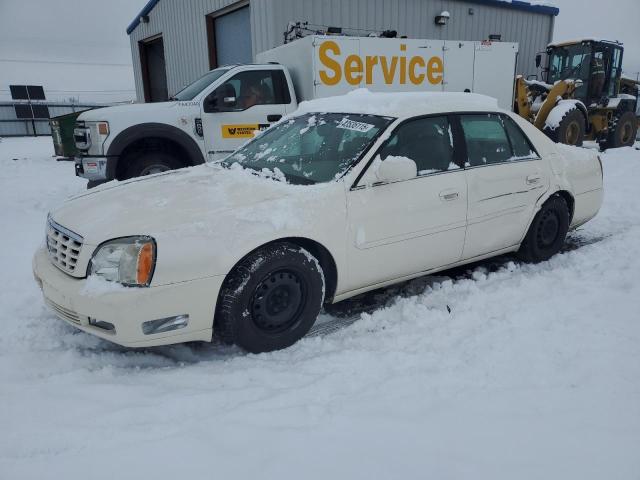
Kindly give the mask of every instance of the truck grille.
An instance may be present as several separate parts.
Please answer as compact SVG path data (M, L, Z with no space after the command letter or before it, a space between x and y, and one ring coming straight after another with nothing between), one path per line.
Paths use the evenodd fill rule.
M71 231L61 226L49 218L47 224L47 232L46 236L48 253L52 263L62 270L70 274L74 273L83 243L83 238Z

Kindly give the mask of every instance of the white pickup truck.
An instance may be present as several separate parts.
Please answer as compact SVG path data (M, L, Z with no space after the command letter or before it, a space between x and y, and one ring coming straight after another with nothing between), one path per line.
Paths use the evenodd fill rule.
M501 108L512 108L513 82L518 47L515 43L321 36L313 35L256 55L258 64L232 65L212 70L176 94L167 102L118 106L89 111L79 116L74 133L76 147L80 153L76 160L76 175L89 179L89 186L115 179L120 180L223 159L253 136L255 131L264 129L297 109L298 101L339 95L358 88L366 88L373 91L450 91L482 93L497 98Z

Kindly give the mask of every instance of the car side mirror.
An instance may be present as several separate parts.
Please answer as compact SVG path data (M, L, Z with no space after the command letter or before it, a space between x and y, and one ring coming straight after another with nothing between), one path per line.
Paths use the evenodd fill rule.
M538 69L541 65L542 61L542 55L539 53L538 53L535 58L536 69L537 67Z
M236 105L236 97L234 96L230 96L228 97L224 97L223 100L223 105L228 108L235 107Z
M376 175L379 181L388 183L402 181L412 179L417 176L417 167L416 162L406 157L390 156L380 163L376 171Z

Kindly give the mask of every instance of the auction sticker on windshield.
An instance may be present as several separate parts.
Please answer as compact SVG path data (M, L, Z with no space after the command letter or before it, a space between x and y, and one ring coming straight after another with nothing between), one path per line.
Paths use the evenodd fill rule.
M354 121L347 118L343 118L337 126L339 128L362 132L365 133L372 129L375 125L366 123Z

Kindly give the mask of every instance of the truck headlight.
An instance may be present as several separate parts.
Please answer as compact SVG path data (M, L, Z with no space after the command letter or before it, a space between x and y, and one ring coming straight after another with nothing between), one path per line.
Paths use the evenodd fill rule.
M149 286L154 272L156 257L156 248L155 241L150 237L142 236L120 238L108 241L99 246L94 253L89 266L89 275L97 275L108 281L117 282L127 286Z

